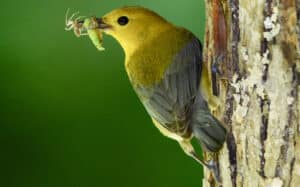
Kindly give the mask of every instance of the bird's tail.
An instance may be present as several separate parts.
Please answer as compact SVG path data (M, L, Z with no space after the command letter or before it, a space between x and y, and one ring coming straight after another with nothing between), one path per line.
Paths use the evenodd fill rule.
M220 150L226 138L227 130L221 123L221 122L212 115L207 107L200 107L199 108L199 103L194 103L196 104L191 118L191 127L195 138L200 142L202 146L205 151L214 152L216 152ZM201 101L205 103L204 105L206 105L206 101ZM204 106L202 102L200 106Z

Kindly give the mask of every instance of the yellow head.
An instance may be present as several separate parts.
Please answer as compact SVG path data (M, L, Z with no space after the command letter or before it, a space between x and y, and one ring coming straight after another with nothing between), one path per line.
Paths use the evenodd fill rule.
M126 54L126 56L130 56L134 51L146 42L158 36L160 32L164 31L173 25L160 16L152 11L142 7L123 7L125 8L116 9L109 13L105 15L101 18L100 28L102 28L105 33L112 36L120 43Z

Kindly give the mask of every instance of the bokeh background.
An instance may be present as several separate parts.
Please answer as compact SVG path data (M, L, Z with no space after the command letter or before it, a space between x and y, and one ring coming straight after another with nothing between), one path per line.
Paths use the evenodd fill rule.
M5 187L154 187L196 187L201 186L202 168L193 160L184 154L176 142L162 136L152 123L132 89L124 69L124 54L118 43L108 36L104 38L105 52L98 52L87 37L78 38L71 32L64 32L64 17L68 7L73 11L80 10L81 15L95 15L99 17L112 9L126 5L141 5L154 10L175 24L188 28L202 40L204 31L204 2L200 0L175 0L169 1L147 0L80 0L67 1L55 0L31 0L21 1L12 0L1 2L0 13L1 18L0 41L0 186Z

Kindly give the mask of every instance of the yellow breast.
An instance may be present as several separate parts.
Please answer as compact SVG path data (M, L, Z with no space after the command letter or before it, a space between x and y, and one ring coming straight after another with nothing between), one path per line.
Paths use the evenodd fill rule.
M164 73L183 46L193 38L193 35L188 31L182 28L179 28L174 26L174 27L163 32L158 36L149 41L146 42L131 54L126 54L126 60L125 62L126 70L133 84L141 85L146 86L150 86L160 81L163 77Z

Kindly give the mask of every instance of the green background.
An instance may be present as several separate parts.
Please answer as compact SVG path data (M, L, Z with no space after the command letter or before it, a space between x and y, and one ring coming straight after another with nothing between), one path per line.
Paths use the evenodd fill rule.
M89 1L33 0L19 1L12 0L1 2L0 13L1 18L0 43L0 175L0 186L9 187L128 187L196 187L201 186L202 170L200 165L184 154L176 142L162 136L152 124L143 107L138 100L129 83L124 68L124 54L118 43L108 36L104 37L105 52L98 52L87 37L78 38L71 32L64 32L64 17L68 6L72 11L80 10L81 15L93 15L100 16L115 8L126 5L141 5L154 10L175 24L183 26L194 32L201 40L204 32L204 4L202 0L174 0L170 1L136 0L117 1L107 0Z

